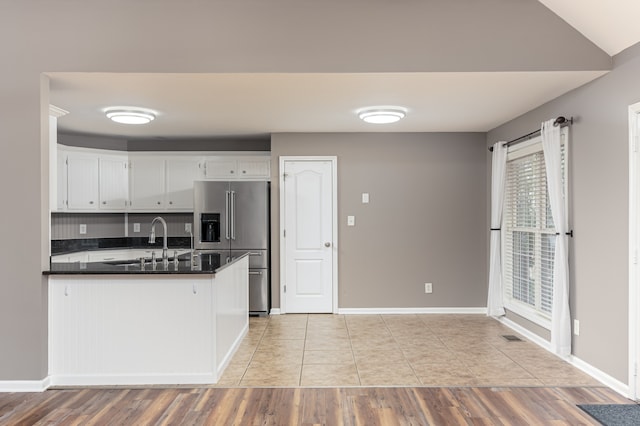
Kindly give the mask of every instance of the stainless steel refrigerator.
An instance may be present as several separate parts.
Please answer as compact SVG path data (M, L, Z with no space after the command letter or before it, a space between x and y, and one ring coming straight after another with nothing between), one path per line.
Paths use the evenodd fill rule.
M249 256L249 310L251 314L266 315L269 309L269 183L264 181L195 181L194 186L194 246L202 255L211 254L220 255L221 263L225 264L234 258L248 252Z

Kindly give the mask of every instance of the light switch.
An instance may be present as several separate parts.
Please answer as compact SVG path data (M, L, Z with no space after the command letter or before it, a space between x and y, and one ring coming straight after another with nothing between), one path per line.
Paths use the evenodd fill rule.
M137 232L136 233L140 232L140 223L134 223L133 226L133 232Z
M85 224L80 224L79 229L79 233L82 234L86 234L87 232L87 225Z
M347 225L350 226L355 226L355 216L348 216L347 219Z
M362 193L362 203L364 204L369 203L369 193Z

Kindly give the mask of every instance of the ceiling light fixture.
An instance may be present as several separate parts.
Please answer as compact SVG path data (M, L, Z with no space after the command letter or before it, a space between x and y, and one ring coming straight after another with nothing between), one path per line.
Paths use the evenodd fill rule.
M156 116L154 112L146 109L136 108L119 107L117 108L110 108L105 111L106 116L113 121L122 124L146 124L154 120Z
M368 123L377 124L387 124L397 122L406 116L406 109L399 107L371 107L359 111L358 114L359 118Z

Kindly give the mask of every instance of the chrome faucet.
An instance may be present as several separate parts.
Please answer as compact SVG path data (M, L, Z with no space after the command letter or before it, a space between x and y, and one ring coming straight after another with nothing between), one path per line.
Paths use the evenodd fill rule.
M155 234L155 226L158 221L162 223L163 227L163 248L162 255L163 263L168 264L168 238L167 223L163 218L158 216L152 220L151 227L152 225L149 241L150 244L154 244L156 235Z

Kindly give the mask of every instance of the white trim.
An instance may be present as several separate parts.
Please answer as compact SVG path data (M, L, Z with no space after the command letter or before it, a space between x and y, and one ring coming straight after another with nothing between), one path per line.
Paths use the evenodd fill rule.
M51 385L51 381L49 376L41 380L27 380L5 381L0 381L0 393L7 392L42 392L47 390Z
M333 302L332 311L334 314L339 312L338 303L338 251L339 247L338 242L338 203L337 156L279 156L279 163L278 175L279 183L279 200L280 216L279 220L280 262L280 312L286 315L286 307L284 290L285 282L285 243L283 234L284 224L284 175L283 170L285 161L330 161L332 165L332 212L333 247L332 253L333 273L332 282L333 286L332 291L332 298Z
M367 315L376 314L479 314L486 315L487 311L486 307L425 307L421 308L342 308L338 309L338 314L356 315L363 314Z
M570 355L567 361L575 367L594 378L623 396L628 397L630 396L630 387L599 369L573 355Z
M541 327L550 330L551 328L551 319L545 316L540 312L535 309L530 307L524 303L516 300L512 299L505 298L505 302L504 307L508 310Z
M61 108L51 104L49 106L49 115L58 118L63 116L69 114L69 111L67 111Z
M270 315L281 315L281 311L280 308L272 308L270 312Z
M550 342L511 320L505 317L496 318L496 320L525 337L528 340L571 364L572 365L625 397L629 397L630 388L625 384L592 365L573 355L563 358L552 352Z
M550 342L513 321L505 317L495 318L501 323L522 335L527 339L531 341L544 349L557 356L556 354L551 351L551 347ZM559 357L563 359L565 358Z
M210 374L173 374L151 375L59 375L51 376L51 386L95 386L138 385L142 386L147 385L187 385L216 384L217 380L216 373Z
M629 354L628 358L629 362L628 368L629 398L636 400L640 397L640 390L636 372L640 351L639 347L640 343L638 322L640 310L640 293L638 289L640 285L639 279L640 275L638 260L640 248L640 229L637 224L640 219L640 186L638 181L639 177L640 136L638 129L640 122L640 102L629 106L629 228L629 333L628 338Z

